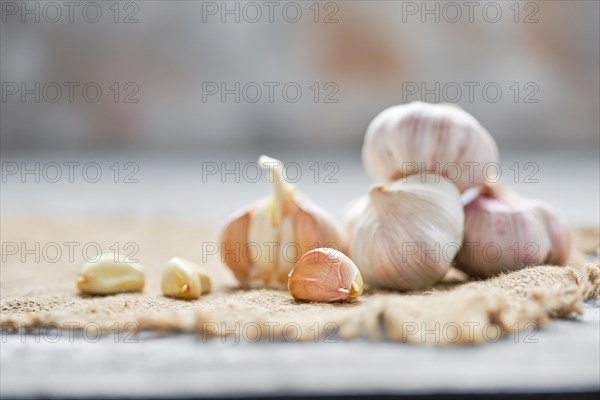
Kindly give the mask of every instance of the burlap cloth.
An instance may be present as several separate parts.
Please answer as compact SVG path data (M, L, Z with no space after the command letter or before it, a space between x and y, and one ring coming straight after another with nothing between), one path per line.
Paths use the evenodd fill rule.
M541 328L552 318L574 318L582 313L583 301L598 295L600 280L597 258L600 236L597 230L574 230L574 252L567 267L537 266L483 281L468 281L462 273L452 269L443 282L428 291L407 293L383 292L364 293L357 302L349 304L307 304L294 301L285 290L237 290L233 277L216 256L202 256L202 243L217 241L216 227L168 222L94 221L71 223L32 219L26 220L2 221L1 230L3 248L0 285L1 323L4 330L46 329L56 327L75 329L101 328L104 333L119 330L152 330L162 332L194 332L206 339L226 335L240 341L277 340L293 341L312 340L325 341L354 338L436 344L472 344L492 342L521 331ZM134 248L124 248L127 242L136 243L140 250L134 255L147 269L144 293L99 297L80 296L75 287L75 278L84 261L83 245L96 242L105 252L120 247L121 252L130 253ZM167 260L174 255L205 264L212 278L215 291L196 301L184 301L166 298L160 295L160 273ZM19 244L19 254L7 251L9 242ZM24 255L23 249L34 249L39 246L40 259L33 253ZM64 242L75 242L73 260ZM56 246L48 243L57 243L64 253L57 259ZM88 257L93 257L95 248L88 246Z

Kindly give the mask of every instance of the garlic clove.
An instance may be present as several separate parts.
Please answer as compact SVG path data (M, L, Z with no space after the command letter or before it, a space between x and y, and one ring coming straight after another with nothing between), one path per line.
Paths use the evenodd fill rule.
M319 208L314 206L311 202L305 199L298 208L295 214L294 221L294 226L295 244L300 251L298 258L310 250L320 247L334 248L340 251L344 251L344 243L341 239L343 236L342 229L334 219L330 215Z
M223 260L242 284L258 287L266 286L273 287L284 287L289 273L295 263L306 251L327 243L339 248L342 240L341 230L336 220L325 211L313 203L305 196L295 190L293 186L286 182L282 162L263 155L258 162L264 168L269 168L269 179L273 185L271 195L258 201L249 207L242 221L239 216L231 220L224 229L222 236L221 251L237 247L241 248L244 262L238 263L223 254Z
M172 267L167 267L163 274L161 282L161 290L164 296L185 299L198 299L201 295L201 287L199 281L194 279L193 275L188 274L188 271L184 270L176 269Z
M203 294L211 291L211 286L210 279L204 270L196 264L178 257L174 257L169 260L163 273L161 281L161 288L163 295L183 299L197 299Z
M269 286L280 286L278 282L286 282L289 273L298 259L303 253L299 246L296 238L293 218L286 218L282 223L279 232L279 237L276 245L275 246L277 252L275 255L275 262L272 264L274 268L273 272L270 278Z
M308 212L303 209L299 208L294 218L294 236L297 243L301 250L301 255L316 247L320 234L317 220Z
M83 293L97 295L103 295L141 291L144 286L144 275L143 268L140 264L131 262L125 262L122 257L112 254L104 254L95 262L89 262L84 265L77 279L77 287Z
M454 258L462 243L464 216L459 191L454 185L441 177L433 174L420 174L406 177L398 181L373 187L366 196L354 202L346 215L349 255L360 267L365 284L375 287L383 287L402 290L410 290L426 288L442 279L451 266Z
M484 170L490 163L498 162L498 149L492 137L475 118L461 108L443 104L431 104L418 102L390 107L375 117L368 127L365 137L362 152L363 162L370 175L378 181L389 182L408 175L426 172L437 172L453 180L461 190L485 183L488 179Z
M359 273L354 279L351 284L349 290L349 301L352 301L357 298L362 294L363 290L363 281L362 277Z
M240 245L246 248L249 261L251 262L248 278L248 282L270 282L271 278L276 272L276 261L280 252L280 233L281 221L277 227L273 223L273 209L271 199L267 198L258 202L253 210L251 219L248 228L248 241Z
M212 283L210 277L203 268L199 267L197 272L199 277L202 290L202 294L208 294L212 292Z
M227 265L234 275L240 281L247 281L251 265L250 258L246 252L247 248L245 247L248 241L248 231L252 215L251 209L245 208L243 210L235 214L227 224L221 235L221 241L220 248L223 262Z
M570 255L571 247L571 239L568 227L564 223L561 219L550 206L540 201L535 201L531 204L538 212L545 226L550 239L551 246L546 259L544 262L556 265L565 265Z
M281 161L272 158L264 155L259 158L258 163L262 168L269 169L269 180L273 185L273 189L269 207L272 214L272 225L275 227L279 227L284 217L290 213L290 210L293 206L293 202L291 188L285 179L285 173L281 165Z
M288 289L294 299L311 302L329 302L354 301L362 292L362 278L358 269L352 260L337 250L328 248L318 248L310 251L302 256L289 274Z

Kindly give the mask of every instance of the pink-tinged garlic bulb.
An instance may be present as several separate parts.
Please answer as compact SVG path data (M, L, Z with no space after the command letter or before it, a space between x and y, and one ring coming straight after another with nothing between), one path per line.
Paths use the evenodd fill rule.
M262 155L259 160L260 166L271 171L269 175L273 190L271 195L236 213L222 231L220 249L223 262L228 266L240 283L255 287L267 287L285 288L289 273L298 259L309 250L320 247L342 248L341 228L338 223L330 214L292 187L285 179L283 165L280 161Z
M450 268L456 255L462 244L464 216L460 195L455 185L434 174L420 174L406 177L401 180L373 187L367 196L361 198L351 206L347 218L347 228L349 255L360 269L365 283L373 287L382 287L401 290L410 290L426 288L441 280Z
M367 129L362 151L363 163L371 176L381 182L390 182L412 174L428 171L444 175L453 182L463 191L467 188L485 183L491 178L495 178L495 164L498 160L498 149L492 137L476 119L458 106L449 104L431 104L419 102L414 102L409 104L390 107L376 116Z
M457 258L457 267L472 276L489 277L504 272L520 269L529 265L550 264L565 265L570 252L570 237L568 229L548 205L540 201L526 199L500 185L482 187L478 196L464 207L465 217L465 233L463 246Z
M362 293L363 283L361 275L357 267L351 259L339 251L329 248L319 248L310 251L302 256L297 262L289 275L288 290L294 299L311 302L332 302L353 301Z
M538 213L545 225L550 239L551 246L547 257L546 258L545 263L556 265L565 265L569 257L571 248L571 240L570 233L567 226L549 205L541 201L531 200L532 205Z

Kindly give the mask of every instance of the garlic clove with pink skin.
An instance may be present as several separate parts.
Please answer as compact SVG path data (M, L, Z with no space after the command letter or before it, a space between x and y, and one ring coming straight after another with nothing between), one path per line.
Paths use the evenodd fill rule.
M479 195L465 205L465 234L463 246L457 258L456 267L473 276L488 277L501 273L520 269L526 266L548 263L561 265L566 262L570 251L570 236L566 227L548 205L542 202L526 199L499 184L481 187Z
M368 127L364 140L362 152L363 162L370 175L375 179L382 182L390 182L415 173L434 172L444 175L455 183L462 192L467 188L484 184L489 179L488 175L493 169L488 170L489 164L498 162L498 150L495 141L483 126L471 115L458 106L447 104L433 104L418 102L390 107L375 117Z
M289 273L298 259L309 250L322 246L341 248L342 242L341 228L336 220L327 212L301 193L295 190L285 179L282 161L263 156L259 160L259 166L269 170L269 179L272 184L272 194L243 209L232 217L222 232L220 248L223 262L227 265L242 284L257 287L265 287L284 288L287 282Z
M559 265L565 265L570 255L571 245L571 238L568 228L559 216L554 211L550 206L540 201L531 201L532 205L540 215L545 225L550 238L551 244L550 250L545 262L550 264Z
M243 257L243 247L248 241L248 228L252 213L251 207L247 207L234 214L224 229L221 234L221 249L222 260L228 267L239 282L246 282L249 278L249 273L252 266L248 256Z
M414 290L429 287L442 279L452 265L454 259L462 243L464 214L459 192L455 185L435 174L410 175L398 181L373 187L367 196L361 198L352 204L346 218L349 256L359 266L365 283L371 286L402 290Z
M363 283L361 275L357 267L352 260L342 253L334 249L328 248L318 248L310 251L302 256L296 263L289 275L288 290L294 299L311 302L332 302L353 301L362 293Z

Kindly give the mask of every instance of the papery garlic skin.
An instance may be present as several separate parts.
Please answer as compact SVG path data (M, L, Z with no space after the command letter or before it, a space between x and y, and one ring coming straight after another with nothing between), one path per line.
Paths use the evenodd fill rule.
M346 218L347 237L350 257L360 269L365 283L373 287L381 287L402 290L412 290L426 288L441 280L451 267L454 258L462 244L464 216L459 192L455 185L434 174L410 175L396 182L373 187L367 196L359 199L352 204Z
M341 252L330 248L318 248L310 251L302 256L296 263L289 275L288 284L288 290L294 299L311 302L332 302L353 301L363 292L363 282L361 274L354 262Z
M211 283L209 277L202 267L196 264L178 257L173 257L168 262L163 273L161 281L161 291L165 296L183 299L198 299L201 295L211 291Z
M546 227L551 242L550 250L546 259L545 262L549 264L560 265L565 265L570 255L571 247L571 237L568 227L549 205L540 201L531 201L531 204L541 217Z
M132 262L126 262L123 257L113 254L104 254L96 261L87 263L83 266L81 271L77 278L77 287L83 293L97 295L103 295L141 291L144 286L144 273L143 268L140 264Z
M261 167L269 169L272 186L272 194L243 209L235 214L226 225L221 235L221 252L223 261L242 284L257 287L267 287L284 288L287 282L289 273L298 259L309 250L322 246L342 248L342 230L338 223L332 216L286 182L282 162L263 155L259 160Z
M362 151L363 163L371 176L381 182L390 182L411 174L426 172L436 172L446 176L458 185L461 191L469 187L483 184L489 179L486 167L498 161L498 150L495 141L483 126L471 115L457 106L446 104L433 104L418 102L390 107L376 116L367 129Z
M480 194L465 206L465 233L463 246L457 258L457 267L470 275L485 278L501 273L520 269L526 266L548 263L562 265L566 262L570 251L570 236L567 228L549 206L542 202L530 200L522 197L499 184L482 187Z

